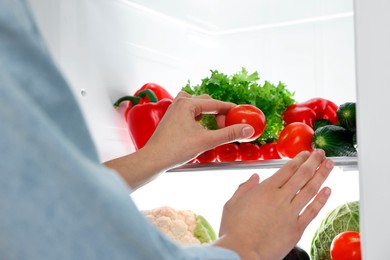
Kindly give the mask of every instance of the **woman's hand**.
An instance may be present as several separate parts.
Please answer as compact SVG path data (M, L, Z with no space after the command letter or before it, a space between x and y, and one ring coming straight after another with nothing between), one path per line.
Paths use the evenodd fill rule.
M330 189L327 187L320 189L333 167L333 161L326 159L323 150L315 150L313 153L302 152L285 165L272 176L259 184L259 176L255 174L246 182L241 184L230 200L225 205L220 230L220 239L214 244L236 251L244 259L282 259L298 242L309 223L314 219L325 204L330 195Z
M214 100L207 95L203 95L194 97L184 92L180 92L168 109L154 133L145 146L136 152L107 162L106 161L105 165L117 171L127 182L132 188L136 189L149 181L159 173L189 161L201 153L224 143L232 142L251 137L255 131L250 125L244 124L239 124L227 127L224 127L224 118L226 114L236 104ZM197 121L201 114L214 114L221 129L215 130L208 130L202 127Z
M161 165L162 168L167 169L184 163L194 158L201 153L217 146L221 144L240 140L253 136L254 130L249 124L239 124L227 127L224 127L224 119L226 114L235 104L216 100L211 98L207 95L203 95L194 97L184 92L180 92L171 105L161 121L153 135L145 146L145 149L160 151L159 160L166 165ZM208 130L202 127L196 120L202 114L214 114L221 129L215 130Z

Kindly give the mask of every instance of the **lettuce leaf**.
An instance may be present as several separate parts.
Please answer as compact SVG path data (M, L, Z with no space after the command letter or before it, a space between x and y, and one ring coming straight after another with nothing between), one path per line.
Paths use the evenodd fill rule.
M237 104L250 104L255 106L262 110L266 117L266 126L264 132L257 141L260 144L277 141L280 133L284 126L282 116L282 114L289 105L295 103L294 92L290 92L282 82L275 85L266 80L263 85L259 82L260 78L257 71L250 74L244 67L240 71L232 75L227 75L215 70L211 70L211 75L201 80L201 84L195 85L191 85L190 81L181 89L192 95L208 94L213 98L218 100L236 103ZM215 129L215 122L209 117L202 119L202 125L209 129Z

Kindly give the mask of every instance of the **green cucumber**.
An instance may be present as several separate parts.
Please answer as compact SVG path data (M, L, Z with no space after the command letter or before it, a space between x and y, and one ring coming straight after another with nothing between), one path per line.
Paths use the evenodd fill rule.
M357 156L357 151L353 144L353 132L348 130L343 127L335 125L326 125L315 130L312 141L313 148L319 148L324 150L327 157L345 157L343 156L353 157Z
M341 104L338 108L336 113L339 121L339 125L343 127L352 132L356 131L356 103L352 102L346 102L348 103Z
M321 118L319 119L317 119L314 124L313 129L315 130L321 127L326 125L330 125L332 124L330 120Z

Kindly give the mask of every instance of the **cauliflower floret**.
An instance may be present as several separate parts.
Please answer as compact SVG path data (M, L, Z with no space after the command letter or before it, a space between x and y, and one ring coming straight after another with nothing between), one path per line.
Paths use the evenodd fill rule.
M176 210L168 206L164 206L150 210L146 210L142 211L145 215L151 222L155 224L158 229L172 239L183 245L198 245L198 244L210 242L215 239L215 234L212 228L203 217L197 215L189 210ZM204 232L199 232L199 229L203 231Z

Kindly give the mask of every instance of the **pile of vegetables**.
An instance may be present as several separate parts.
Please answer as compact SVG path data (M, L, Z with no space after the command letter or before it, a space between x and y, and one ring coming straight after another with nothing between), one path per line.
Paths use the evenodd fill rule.
M221 162L234 161L291 158L303 150L311 151L315 148L322 148L328 157L351 156L357 156L356 143L356 120L355 103L349 102L339 106L329 100L317 97L298 103L294 98L294 93L290 92L282 82L275 86L266 80L263 85L259 83L259 76L257 72L249 74L244 67L240 71L230 76L211 69L211 75L203 79L199 85L193 85L189 82L181 89L193 95L209 94L212 98L235 103L241 106L245 104L261 110L265 117L265 129L262 122L254 127L256 132L259 127L263 132L249 143L237 143L226 144L205 152L192 162ZM215 119L212 115L206 115L202 117L201 124L208 129L218 129ZM250 122L250 116L241 114L242 120L235 123ZM228 115L225 122L229 122Z
M185 245L195 245L199 244L210 243L217 239L214 229L204 217L189 210L177 210L168 206L163 206L155 209L142 211L149 220L163 233L180 244Z
M358 235L359 229L359 201L351 201L353 202L348 202L337 207L326 215L326 216L322 221L319 227L316 231L313 238L310 253L312 260L327 260L356 259L360 258L354 258L343 257L352 254L356 257L360 256L360 240ZM341 256L341 258L331 258L331 254L334 255ZM352 243L353 247L352 249L348 246Z
M322 148L328 157L357 156L356 129L356 104L352 102L347 102L338 106L330 100L317 97L298 103L294 98L294 93L289 91L281 81L276 86L267 80L261 85L258 72L248 73L247 69L243 68L238 72L232 75L227 75L215 70L211 70L211 75L201 80L200 84L192 86L189 80L182 90L192 95L209 94L213 99L239 104L226 114L225 126L240 123L249 123L255 128L255 134L245 142L238 142L221 145L200 155L191 162L221 162L291 158L303 150L311 151L315 148ZM130 135L136 150L142 148L151 136L173 99L167 90L155 83L146 83L131 96L122 96L113 106L117 108L123 101L128 101L127 108L124 116L128 125ZM211 130L219 129L214 115L202 115L199 123L204 127Z
M356 104L352 102L343 103L339 107L331 101L323 98L314 98L301 103L297 103L289 106L283 114L283 118L286 124L279 137L277 147L279 154L283 157L292 158L302 150L306 150L310 151L314 148L319 148L323 149L328 157L357 156L356 129Z
M313 137L313 147L323 149L328 157L341 156L357 156L356 119L356 104L353 102L344 103L338 107L337 112L338 124L326 124L323 126L319 126L315 131Z

